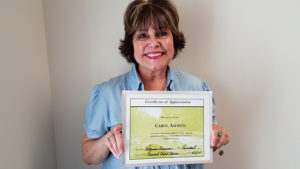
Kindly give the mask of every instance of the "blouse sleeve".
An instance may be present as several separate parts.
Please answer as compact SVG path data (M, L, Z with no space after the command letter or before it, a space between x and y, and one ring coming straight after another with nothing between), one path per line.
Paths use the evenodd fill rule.
M103 93L101 89L101 86L97 85L95 85L90 95L90 98L86 112L86 120L84 126L83 126L87 135L87 137L92 138L99 138L103 136L104 134L108 132L105 124L107 120L107 117L108 107L106 103L105 99L103 99Z
M212 111L212 120L213 124L217 124L216 117L215 119L215 114L216 106L214 96L212 96L212 104L213 102ZM203 81L202 86L203 90L206 91L211 91L210 87L208 86L206 82Z

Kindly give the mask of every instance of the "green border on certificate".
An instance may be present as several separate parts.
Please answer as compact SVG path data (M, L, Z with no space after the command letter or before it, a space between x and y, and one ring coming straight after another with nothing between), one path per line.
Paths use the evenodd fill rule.
M203 130L204 126L203 119L203 106L195 107L131 107L130 114L131 119L130 124L130 160L139 159L165 158L188 157L202 157L204 153L203 151L204 137Z
M210 146L211 122L212 100L212 91L177 92L171 91L158 92L148 91L123 91L123 129L125 152L122 158L122 163L123 167L145 166L155 165L203 163L212 162L212 152Z

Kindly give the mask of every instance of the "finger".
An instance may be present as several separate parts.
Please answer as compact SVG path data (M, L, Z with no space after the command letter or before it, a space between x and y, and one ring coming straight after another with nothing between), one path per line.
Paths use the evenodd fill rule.
M106 145L116 158L116 155L117 157L116 152L112 143L111 142L111 135L108 135L110 136L106 137L105 141Z
M226 134L226 138L224 144L225 145L229 143L230 142L230 138L229 134Z
M110 141L114 150L115 154L114 153L115 157L117 157L118 159L119 155L117 145L117 140L116 142L115 134L113 133L110 138Z
M118 124L114 127L114 131L120 131L121 133L122 129L122 124Z
M213 140L212 138L213 142L212 140L213 144L210 146L214 149L212 150L215 151L217 150L217 146L216 146L219 140L219 137L215 137Z
M225 129L223 129L223 133L225 134L221 137L219 143L220 141L221 147L223 145L224 145L228 144L230 140L230 136L229 135ZM220 145L218 145L219 146L220 148Z
M122 125L118 126L117 125L114 129L114 133L116 141L117 149L118 154L121 155L124 151L124 144L122 135L121 130L122 132Z
M211 139L211 145L212 147L216 147L216 146L219 141L219 135L218 134L219 130L215 129L212 130Z
M220 138L218 144L217 143L216 148L220 148L223 144L224 146L224 144L226 140L226 136L224 135L220 136Z

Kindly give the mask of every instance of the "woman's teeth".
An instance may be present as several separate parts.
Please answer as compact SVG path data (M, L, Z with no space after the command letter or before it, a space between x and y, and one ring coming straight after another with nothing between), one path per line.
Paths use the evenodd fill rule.
M146 54L146 56L151 57L156 57L162 55L162 53L153 53L151 54Z

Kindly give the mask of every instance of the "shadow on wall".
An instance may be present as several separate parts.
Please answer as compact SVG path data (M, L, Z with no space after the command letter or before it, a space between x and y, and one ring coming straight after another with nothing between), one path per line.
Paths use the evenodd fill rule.
M252 57L260 59L266 58L266 56L260 56L262 53L254 53L248 49L239 53L235 53L226 49L226 45L222 43L222 37L215 37L222 33L215 32L216 20L215 3L212 1L176 1L180 18L180 27L186 37L186 47L171 64L173 68L188 72L206 81L210 86L214 92L217 106L216 114L218 122L222 124L229 132L231 136L231 143L225 147L225 156L219 157L215 152L214 159L214 163L206 165L208 169L219 168L250 168L251 162L256 160L257 146L261 144L259 138L261 132L252 130L254 125L263 125L265 122L260 114L264 110L265 94L272 92L270 81L273 76L272 68L266 69L265 60L256 60ZM227 44L231 40L225 39Z

